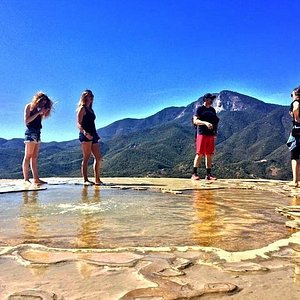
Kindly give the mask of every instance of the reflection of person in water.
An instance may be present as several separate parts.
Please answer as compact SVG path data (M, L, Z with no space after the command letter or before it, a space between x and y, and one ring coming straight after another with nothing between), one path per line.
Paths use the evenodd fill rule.
M294 258L295 267L294 274L295 272L294 280L296 283L300 284L300 249L297 249L296 246L293 250L295 251L295 260Z
M39 204L38 191L34 191L30 192L26 191L27 192L23 192L23 204L21 208L21 212L20 217L22 225L24 229L24 238L32 242L32 240L39 243L40 236L46 235L42 230L41 225L42 221L41 212L42 207ZM49 266L45 263L46 264L37 266L33 264L28 267L34 276L43 276ZM49 253L46 252L48 251L44 251L39 254L40 261L45 261L45 262L49 261Z
M26 191L27 192L23 192L23 205L21 206L20 221L23 227L24 231L24 237L28 239L37 238L40 234L40 223L41 219L38 214L39 210L38 199L38 191L34 191L30 192Z
M297 247L294 247L293 249L295 252L295 259L293 260L295 264L295 268L294 273L295 273L294 280L296 283L300 284L300 249L297 249ZM300 204L300 197L296 195L291 199L290 204L290 206L299 206Z
M80 226L78 230L77 239L77 246L83 248L95 248L99 247L99 229L102 225L102 220L100 216L98 211L94 212L86 212L82 211L82 214L78 216L80 219ZM77 254L78 260L76 264L77 269L81 276L86 279L91 277L94 271L98 271L98 267L88 262L91 258L91 253L78 252ZM81 204L93 207L95 205L100 204L100 186L94 186L90 187L83 185L81 196ZM88 193L93 190L92 194Z
M300 205L300 197L295 195L294 197L293 195L293 197L290 204L291 206L295 206Z
M196 222L193 224L195 237L194 238L198 244L198 245L203 246L218 246L220 238L218 233L220 230L220 226L219 221L216 215L216 205L213 196L213 191L209 190L194 190L193 195L194 205L196 217Z
M80 218L81 225L78 231L78 239L77 246L84 248L94 248L99 247L99 229L102 225L102 218L99 214L98 205L96 205L100 203L100 186L83 186L81 197L81 202L83 205L87 205L86 209L82 207ZM89 192L92 190L93 192L90 196ZM94 211L92 210L97 209Z
M83 186L83 188L81 196L82 196L81 199L82 203L88 204L99 203L100 201L100 188L99 186L95 186L93 189L93 193L92 196L88 193L90 189L89 188L88 186Z

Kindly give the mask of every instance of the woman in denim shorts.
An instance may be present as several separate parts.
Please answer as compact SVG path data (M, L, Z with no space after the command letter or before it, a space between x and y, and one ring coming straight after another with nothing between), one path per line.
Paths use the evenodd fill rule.
M29 167L30 165L33 178L33 183L39 185L47 183L40 179L38 175L37 164L37 160L39 152L40 144L40 140L42 124L42 119L43 119L49 116L53 108L53 102L49 99L47 95L41 92L36 93L32 100L32 101L25 106L24 115L24 121L27 128L25 132L25 152L23 161L22 165L24 180L27 183L31 183L29 179Z
M85 185L99 185L103 184L100 179L100 166L101 156L99 144L99 137L96 130L95 123L96 116L92 108L94 96L91 90L85 90L82 94L79 101L77 109L77 126L79 130L79 139L81 143L83 158L81 167L81 171ZM94 159L93 170L94 172L95 182L90 181L88 178L88 162L92 153Z

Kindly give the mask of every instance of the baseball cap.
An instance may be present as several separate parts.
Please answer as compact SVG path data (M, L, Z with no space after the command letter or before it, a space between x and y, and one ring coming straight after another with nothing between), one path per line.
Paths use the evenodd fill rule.
M203 97L203 101L206 101L204 100L208 98L214 100L216 97L217 96L210 93L206 93Z

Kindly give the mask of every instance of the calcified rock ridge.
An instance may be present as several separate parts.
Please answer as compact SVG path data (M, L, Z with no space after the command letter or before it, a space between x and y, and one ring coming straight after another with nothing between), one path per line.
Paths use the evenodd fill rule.
M170 247L162 242L160 247L129 247L109 249L67 249L48 247L37 244L3 245L0 249L0 299L118 299L197 299L209 294L213 299L223 299L227 294L233 299L298 299L300 294L300 232L295 230L288 238L280 239L258 249L232 252L213 247L185 246ZM193 189L220 189L229 188L242 189L271 191L289 199L286 206L274 208L274 215L278 212L283 213L287 219L286 225L296 229L298 225L289 226L292 220L297 222L300 192L283 181L253 180L219 180L213 183L202 181L198 182L182 179L132 178L106 178L107 188L128 189L130 183L130 188L142 190L155 188L157 192L176 194ZM21 181L0 180L0 193L26 190L43 189L47 187L24 186ZM48 178L49 184L80 184L80 179Z

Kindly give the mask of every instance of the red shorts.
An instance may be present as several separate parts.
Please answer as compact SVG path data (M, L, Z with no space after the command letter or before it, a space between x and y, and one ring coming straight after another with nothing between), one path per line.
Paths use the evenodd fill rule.
M215 146L215 136L201 135L197 134L196 141L196 153L199 155L210 155L214 154Z

